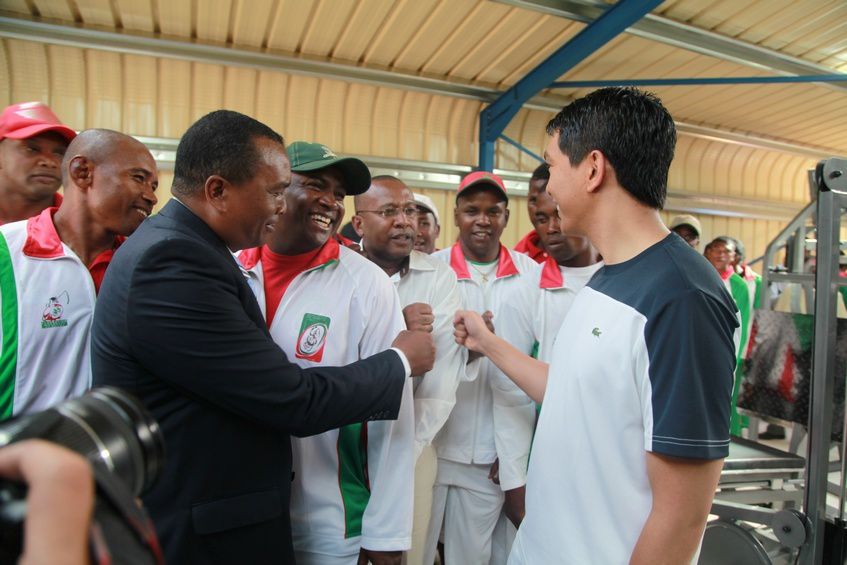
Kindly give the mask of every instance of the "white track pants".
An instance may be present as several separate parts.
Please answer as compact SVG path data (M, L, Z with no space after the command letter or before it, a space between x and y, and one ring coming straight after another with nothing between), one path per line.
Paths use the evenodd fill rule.
M416 463L415 471L414 508L411 550L404 555L404 563L408 565L424 565L424 559L428 529L432 507L434 485L436 478L438 461L433 446L426 446L422 451ZM431 561L425 565L433 565Z
M492 547L492 534L501 512L504 496L499 486L494 484L488 477L490 464L479 465L458 463L438 458L438 472L433 491L433 503L424 559L426 565L433 563L443 520L445 556L446 565L489 565Z

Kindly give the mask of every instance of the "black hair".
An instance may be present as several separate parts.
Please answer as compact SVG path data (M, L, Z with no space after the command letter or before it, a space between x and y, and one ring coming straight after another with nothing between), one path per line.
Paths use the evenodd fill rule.
M267 138L284 146L284 139L268 126L244 114L227 110L218 110L205 115L190 126L180 140L176 154L172 192L176 195L190 195L196 192L202 187L209 176L218 175L237 185L247 180L253 175L260 157L254 142L255 138Z
M733 237L729 235L723 235L721 236L714 239L716 239L724 242L724 244L731 243L735 248L735 253L743 262L744 258L744 245L740 239Z
M641 202L653 208L662 209L666 200L668 171L674 155L676 132L672 117L656 96L635 88L611 87L597 90L563 108L547 125L547 134L552 135L559 134L558 147L574 165L579 164L591 150L600 150L613 167L620 185Z
M744 245L742 241L736 238L731 237L730 239L734 242L736 250L736 254L742 262L745 258L745 249Z
M548 181L550 176L549 171L549 166L547 163L543 163L536 168L531 175L530 182L537 180L541 180Z
M709 243L707 247L711 247L714 244L719 242L724 244L726 246L732 246L736 253L738 252L738 241L730 236L723 235L716 237Z

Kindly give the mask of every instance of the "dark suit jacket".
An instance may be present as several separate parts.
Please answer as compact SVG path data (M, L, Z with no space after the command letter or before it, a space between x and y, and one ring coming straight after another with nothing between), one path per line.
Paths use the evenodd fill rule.
M158 481L144 497L170 564L217 563L293 563L288 506L291 476L290 434L310 435L358 421L397 418L406 373L398 354L390 350L340 369L326 367L303 370L290 362L270 337L255 298L228 248L206 224L181 203L172 200L159 214L150 218L118 250L106 274L98 297L92 335L94 385L115 385L136 394L162 426L166 449L166 466Z

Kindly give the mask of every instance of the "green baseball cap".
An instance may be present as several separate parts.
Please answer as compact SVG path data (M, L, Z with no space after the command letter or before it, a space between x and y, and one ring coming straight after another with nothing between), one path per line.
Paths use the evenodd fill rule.
M371 182L371 174L366 164L361 160L351 157L339 157L327 146L317 143L311 143L300 141L295 141L288 146L287 150L293 172L304 173L318 171L331 166L335 166L341 171L347 195L356 195L361 194L368 190Z

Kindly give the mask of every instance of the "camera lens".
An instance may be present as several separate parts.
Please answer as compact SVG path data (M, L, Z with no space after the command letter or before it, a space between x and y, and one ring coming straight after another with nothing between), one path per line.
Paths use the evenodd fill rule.
M153 485L164 463L164 442L158 425L138 400L122 390L112 387L100 387L90 391L84 396L68 400L46 411L3 423L2 428L3 443L34 437L55 442L81 454L93 464L103 466L120 479L135 496L139 496Z
M79 437L84 441L87 434L89 444L86 451L77 450L91 461L100 460L131 489L137 497L153 485L164 463L164 442L158 424L137 399L119 389L112 387L102 387L91 390L84 396L65 402L57 407L58 411L80 427L74 432L71 425L54 428L57 433L67 427L68 435L85 434ZM48 438L61 443L58 438Z

